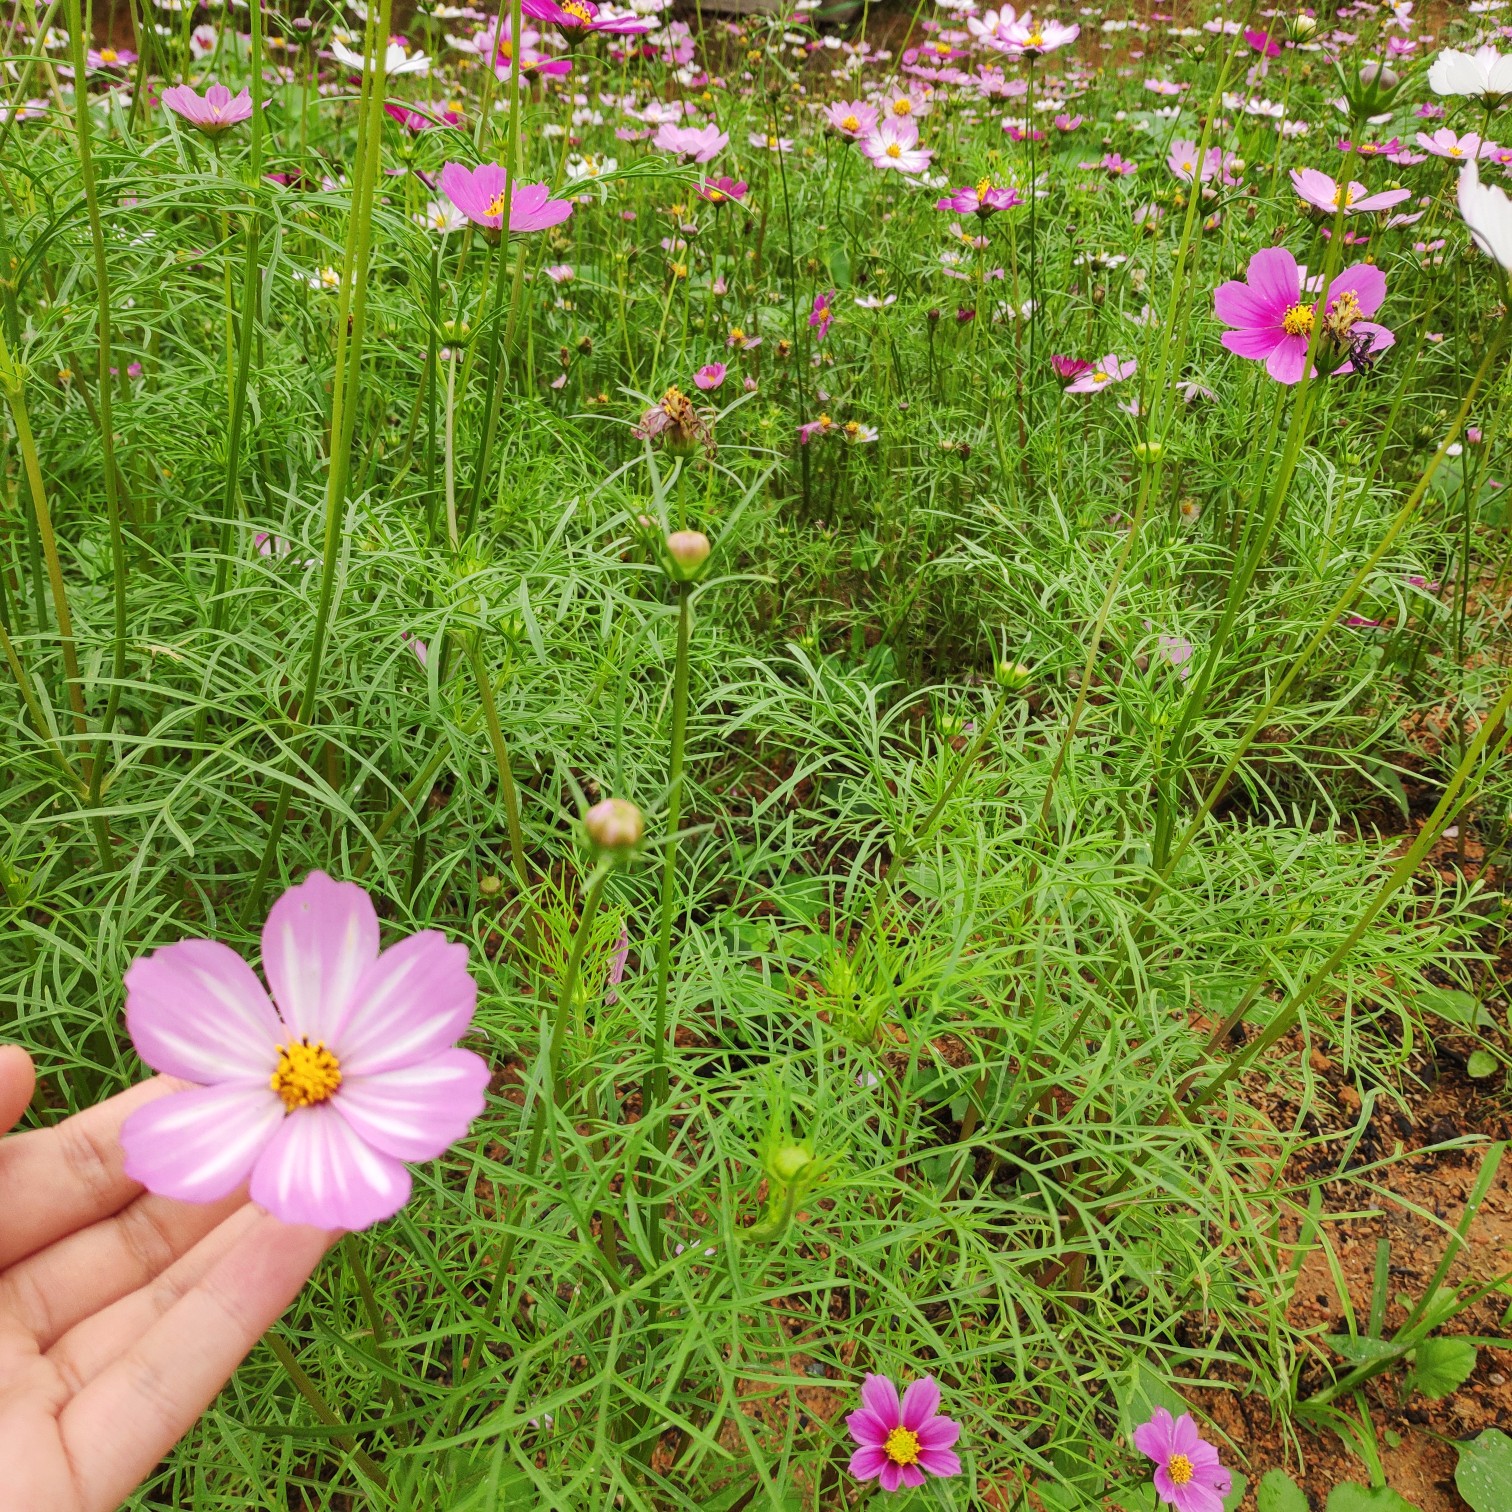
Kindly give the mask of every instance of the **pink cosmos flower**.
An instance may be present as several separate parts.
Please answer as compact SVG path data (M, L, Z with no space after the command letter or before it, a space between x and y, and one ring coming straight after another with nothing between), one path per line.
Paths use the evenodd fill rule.
M1078 129L1087 118L1081 115L1074 115L1058 114L1053 119L1052 123L1055 128L1064 133L1069 133Z
M1460 136L1445 126L1431 134L1420 132L1416 135L1417 142L1427 153L1437 157L1462 160L1482 155L1482 142L1479 134L1473 132Z
M1099 392L1114 384L1130 377L1137 369L1137 360L1120 361L1115 354L1110 353L1090 365L1089 369L1068 384L1064 393L1092 393Z
M936 201L936 208L959 214L975 214L984 218L996 212L1013 208L1024 203L1013 187L994 187L986 177L973 186L952 189L949 195Z
M1223 345L1238 356L1265 361L1269 375L1281 383L1293 384L1301 379L1310 338L1319 317L1324 323L1328 357L1345 359L1329 370L1346 372L1395 341L1392 332L1368 319L1379 309L1386 292L1385 275L1372 264L1356 264L1335 277L1325 300L1314 303L1304 297L1304 272L1287 249L1273 246L1255 253L1248 264L1246 281L1230 280L1215 290L1215 314L1232 329L1222 336Z
M459 162L448 162L441 168L440 189L462 213L477 224L491 230L501 229L508 175L501 166L487 162L472 170ZM543 230L561 223L571 215L573 207L571 200L553 200L546 184L517 185L511 199L509 231L513 234Z
M651 144L658 149L701 164L709 161L728 145L729 136L712 123L701 127L686 127L665 123L658 127Z
M355 1230L393 1215L410 1196L409 1162L433 1159L462 1136L483 1107L489 1068L479 1056L453 1046L471 1022L477 996L465 949L434 930L421 931L380 952L378 915L364 889L315 872L276 901L262 931L262 959L273 1000L244 960L224 944L208 939L184 940L136 959L126 972L126 1022L138 1054L155 1070L197 1084L138 1109L120 1131L127 1175L159 1195L192 1202L215 1201L250 1179L250 1197L285 1222Z
M1063 380L1074 379L1092 371L1093 365L1090 361L1059 354L1052 354L1049 360L1053 370Z
M91 71L99 69L123 69L137 61L137 53L128 49L118 49L106 47L101 49L89 49L87 53L87 69Z
M1232 1488L1232 1474L1220 1464L1218 1450L1203 1440L1189 1413L1174 1419L1166 1408L1157 1408L1149 1421L1135 1429L1134 1442L1139 1451L1155 1463L1153 1483L1161 1502L1177 1507L1177 1512L1223 1512L1223 1501Z
M564 0L560 4L555 0L522 0L522 14L536 20L548 22L570 32L599 32L611 35L632 35L644 33L652 29L652 24L633 15L601 15L599 6L591 0Z
M833 303L838 293L834 288L826 292L815 294L808 322L809 326L816 330L816 341L822 342L827 335L835 315Z
M878 120L877 106L857 100L836 102L825 107L824 114L826 122L831 128L842 135L855 139L859 138L874 129Z
M253 109L250 94L244 87L234 98L226 85L212 84L202 97L188 85L181 84L164 89L161 102L203 133L214 135L250 118Z
M696 188L696 192L705 200L716 205L729 201L739 202L745 198L748 188L746 181L736 181L725 174L716 179L703 181Z
M1251 49L1269 58L1279 57L1281 53L1281 45L1265 32L1253 29L1245 29L1243 34L1246 42Z
M695 374L694 383L700 390L711 391L720 387L726 377L727 367L724 363L715 361L705 365Z
M939 1412L941 1391L929 1375L910 1383L900 1402L897 1388L887 1376L867 1374L861 1392L863 1406L846 1417L847 1428L858 1446L849 1463L850 1474L861 1480L878 1479L883 1490L894 1493L902 1486L923 1486L926 1474L947 1478L961 1473L960 1460L952 1448L960 1434L960 1424Z
M875 127L858 141L859 150L876 168L896 170L911 175L927 171L934 153L918 146L919 134L916 122L912 117L888 115L882 118Z
M1080 26L1076 24L1069 25L1055 21L1036 22L1028 12L1020 18L1006 25L1000 24L994 45L1013 56L1024 56L1032 59L1070 44L1080 36Z
M1338 183L1330 176L1312 168L1292 169L1290 174L1295 191L1304 202L1325 211L1337 211L1341 205L1347 213L1356 214L1388 209L1409 198L1411 192L1406 189L1389 190L1372 195L1368 194L1363 184L1351 180L1347 185Z

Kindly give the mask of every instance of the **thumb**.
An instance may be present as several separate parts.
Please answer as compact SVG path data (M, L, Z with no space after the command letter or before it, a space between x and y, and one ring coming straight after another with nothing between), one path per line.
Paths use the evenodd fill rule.
M35 1071L29 1054L18 1045L0 1045L0 1133L8 1131L22 1115L31 1099L35 1084Z

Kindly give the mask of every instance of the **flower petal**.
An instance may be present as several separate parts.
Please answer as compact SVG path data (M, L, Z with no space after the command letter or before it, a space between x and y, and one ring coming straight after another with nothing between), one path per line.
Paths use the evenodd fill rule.
M1300 381L1306 362L1308 339L1300 336L1282 335L1266 362L1267 370L1271 377L1282 383L1291 384Z
M1345 292L1352 292L1355 296L1362 314L1367 317L1374 315L1384 300L1386 292L1386 279L1381 269L1375 265L1363 263L1348 268L1335 278L1330 286L1328 302L1333 305Z
M210 1202L229 1194L245 1181L257 1160L276 1135L285 1115L283 1103L266 1083L258 1085L234 1084L191 1089L155 1100L128 1116L120 1131L126 1175L158 1195L191 1202Z
M1171 1437L1171 1452L1184 1455L1190 1459L1194 1450L1203 1442L1197 1426L1190 1413L1183 1412L1175 1421Z
M925 1478L923 1471L915 1465L905 1465L900 1468L901 1478L904 1483L910 1487L917 1487L924 1484Z
M253 1168L250 1196L283 1222L308 1224L327 1229L359 1230L390 1216L404 1205L411 1191L411 1175L400 1161L368 1146L328 1102L291 1113Z
M1267 328L1248 329L1224 332L1220 338L1221 344L1228 350L1247 359L1266 360L1285 335L1278 325Z
M882 1489L889 1492L895 1492L899 1487L902 1477L902 1467L889 1459L886 1459L879 1472L879 1480Z
M434 1159L465 1134L471 1121L482 1111L490 1072L480 1056L464 1050L452 1049L413 1065L368 1076L345 1076L331 1104L366 1144L404 1162Z
M291 1033L328 1044L345 1024L357 981L378 957L379 936L377 915L365 890L353 883L338 883L318 870L287 891L274 903L262 932L263 964L275 1001Z
M1149 1421L1135 1428L1133 1437L1136 1448L1149 1459L1163 1464L1171 1452L1171 1437L1174 1424L1170 1412L1162 1407L1156 1407Z
M909 1385L903 1397L901 1407L901 1423L906 1429L916 1432L924 1422L938 1411L941 1398L938 1386L930 1375L916 1380Z
M896 1387L889 1377L869 1373L865 1378L861 1391L862 1402L883 1423L888 1431L901 1423L901 1408Z
M217 941L195 939L171 944L133 962L125 974L127 1028L140 1056L152 1069L199 1083L253 1080L265 1086L276 1066L281 1025L263 987L247 963L231 948Z
M961 1463L956 1453L949 1449L920 1449L919 1464L922 1469L937 1477L955 1476L961 1474Z
M1286 301L1276 302L1263 298L1242 281L1228 280L1214 291L1215 315L1228 326L1242 329L1259 328L1278 324L1287 307Z
M889 1462L883 1449L879 1446L865 1445L854 1452L849 1463L849 1473L858 1479L867 1480L877 1477Z
M477 987L467 969L468 951L465 945L449 943L439 931L426 930L402 940L378 956L361 975L353 992L353 1007L342 1028L337 1048L344 1075L363 1076L413 1064L452 1046L469 1025L476 1005Z
M1301 284L1301 272L1292 254L1284 246L1261 249L1251 257L1247 269L1247 279L1250 290L1269 308L1279 308L1281 312L1298 301Z
M916 1431L922 1449L935 1450L948 1449L956 1443L961 1431L961 1424L944 1415L936 1415L920 1425Z
M883 1444L890 1430L890 1426L869 1409L863 1407L849 1414L846 1419L847 1429L856 1442L863 1446L879 1446Z

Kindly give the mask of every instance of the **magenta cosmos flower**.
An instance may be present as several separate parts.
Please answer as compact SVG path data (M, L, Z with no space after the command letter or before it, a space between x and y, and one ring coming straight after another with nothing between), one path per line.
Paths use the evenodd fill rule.
M1137 370L1137 359L1122 361L1114 354L1110 353L1092 364L1066 387L1065 393L1095 393L1129 377Z
M522 14L536 20L545 21L571 32L600 32L611 35L631 35L645 33L651 29L651 24L633 15L601 15L600 8L590 0L564 0L560 4L555 0L522 0Z
M432 929L410 936L380 953L378 917L365 890L316 871L273 904L262 933L262 961L272 1000L246 962L226 945L206 938L177 942L135 960L125 974L127 1027L138 1053L154 1070L197 1084L137 1109L121 1128L126 1173L156 1194L191 1202L213 1202L250 1179L250 1198L284 1221L356 1231L390 1216L408 1200L412 1181L404 1162L433 1159L463 1135L483 1107L489 1069L481 1057L453 1046L472 1021L477 989L467 969L467 950Z
M952 1447L960 1435L960 1424L939 1413L941 1392L931 1376L912 1381L901 1400L893 1382L887 1376L868 1374L861 1389L863 1407L847 1416L847 1428L858 1446L848 1463L851 1474L862 1480L879 1479L881 1488L892 1493L902 1486L917 1487L924 1483L926 1473L940 1477L959 1475L962 1466Z
M973 186L952 189L949 195L936 201L936 208L960 214L975 214L984 218L996 212L1013 208L1023 203L1015 188L993 186L990 179L984 178Z
M664 122L659 127L651 142L654 147L700 164L708 162L729 144L729 135L713 123L700 127L686 127Z
M212 84L202 97L188 85L181 84L164 89L161 102L203 133L216 134L250 118L253 109L250 94L244 87L235 97L223 84Z
M707 364L700 368L694 377L694 383L701 391L712 391L718 389L722 384L727 374L727 364L715 361Z
M478 225L494 230L501 229L508 175L500 165L485 162L473 170L458 162L448 162L441 170L440 189L461 212ZM572 213L572 201L551 199L549 188L543 184L528 184L515 187L510 206L510 232L516 234L546 229L565 221Z
M1291 170L1291 182L1300 199L1316 208L1332 212L1342 208L1349 214L1366 213L1388 209L1410 198L1410 191L1406 189L1390 190L1375 194L1368 194L1364 185L1354 181L1342 185L1320 170L1305 168Z
M1189 1413L1174 1419L1166 1408L1157 1408L1150 1421L1136 1428L1133 1441L1141 1453L1154 1462L1153 1483L1161 1501L1183 1512L1223 1512L1223 1499L1231 1492L1231 1473L1220 1464L1217 1450L1202 1439Z
M822 342L827 335L835 316L834 303L838 290L831 289L825 292L815 294L808 320L809 327L816 330L816 341Z
M1303 297L1305 273L1286 248L1274 247L1261 250L1250 259L1245 281L1230 280L1215 290L1215 314L1232 329L1222 334L1223 345L1238 356L1265 361L1269 375L1281 383L1294 384L1302 377L1308 346L1317 319L1323 318L1331 356L1348 355L1332 371L1350 372L1358 361L1394 343L1393 333L1368 319L1379 309L1386 292L1385 275L1372 264L1356 264L1335 277L1325 301L1315 303Z
M707 179L695 187L696 191L703 199L716 206L729 201L739 202L745 198L749 188L746 181L733 180L727 175L723 175L716 179Z

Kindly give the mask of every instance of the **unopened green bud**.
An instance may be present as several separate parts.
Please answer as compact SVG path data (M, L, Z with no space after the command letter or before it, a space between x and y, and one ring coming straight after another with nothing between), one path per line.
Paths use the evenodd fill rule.
M584 826L591 843L601 850L622 853L628 852L640 842L644 831L644 821L638 808L627 800L610 798L593 805L584 816Z
M1022 692L1032 680L1032 669L1025 664L1003 660L997 663L994 670L994 680L1000 688L1007 692Z
M1136 456L1143 462L1153 462L1159 459L1163 453L1163 444L1157 440L1136 442L1134 449Z
M1287 25L1287 35L1293 42L1306 42L1314 36L1318 28L1318 24L1315 18L1306 14L1299 13L1289 18Z
M771 1152L769 1168L770 1174L784 1181L791 1181L815 1160L813 1155L803 1144L787 1144Z
M710 554L711 544L707 536L700 532L683 530L671 533L666 538L665 543L671 574L678 582L689 582L695 580L701 573Z

